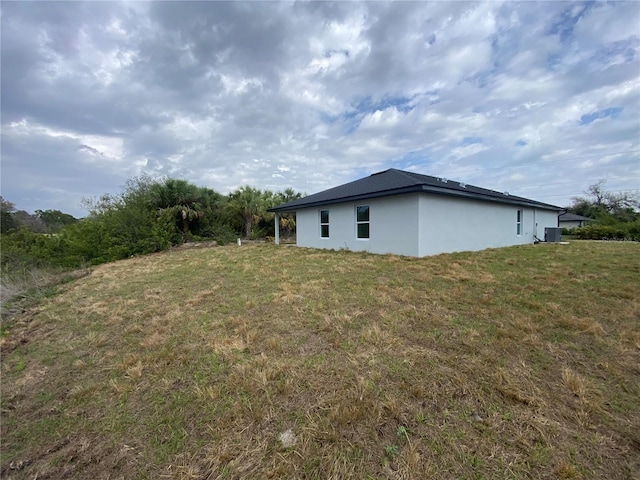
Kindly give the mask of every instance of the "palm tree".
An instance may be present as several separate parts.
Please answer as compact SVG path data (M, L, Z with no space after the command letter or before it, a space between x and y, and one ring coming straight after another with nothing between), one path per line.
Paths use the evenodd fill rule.
M266 196L267 192L262 192L261 190L248 186L244 186L233 192L229 196L228 207L233 215L242 219L242 223L247 239L251 236L252 226L257 223L264 216L267 207ZM269 192L267 193L273 195Z
M204 207L203 200L206 200L203 195L202 189L184 180L167 178L163 183L157 183L152 185L150 193L151 202L154 207L158 209L159 214L176 223L179 229L185 236L189 234L191 225L204 215Z
M302 198L304 194L297 192L290 187L274 195L276 199L275 205L278 205ZM287 236L292 234L295 228L296 223L295 220L295 214L280 214L280 227L285 235Z

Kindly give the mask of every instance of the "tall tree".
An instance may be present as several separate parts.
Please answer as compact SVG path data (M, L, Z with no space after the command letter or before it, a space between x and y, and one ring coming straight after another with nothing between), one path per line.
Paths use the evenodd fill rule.
M168 178L161 183L157 183L152 186L150 192L150 200L152 205L157 208L160 214L166 218L174 221L179 227L180 231L185 235L189 234L193 224L204 215L205 204L207 197L200 188L184 180Z
M634 221L640 217L638 210L640 206L638 195L631 192L610 192L605 189L605 179L589 186L585 192L585 196L573 197L572 204L568 209L570 212L607 222L627 222Z
M13 215L15 212L15 206L13 203L6 200L0 195L0 233L6 233L13 229L17 228L17 224L15 220Z
M37 215L33 215L24 210L18 210L12 214L13 218L18 227L23 227L35 233L47 233L47 228L45 224Z
M241 219L246 237L249 238L251 235L253 225L257 223L266 211L267 205L265 198L265 193L258 189L248 186L244 186L233 192L229 196L228 208L232 214ZM269 192L267 193L273 195Z
M64 213L58 210L36 210L34 215L44 223L49 233L54 233L58 232L66 225L72 224L78 221L76 218L69 214Z

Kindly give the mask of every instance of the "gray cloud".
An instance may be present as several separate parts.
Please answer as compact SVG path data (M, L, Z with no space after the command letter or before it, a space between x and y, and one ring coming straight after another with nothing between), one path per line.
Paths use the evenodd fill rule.
M86 2L3 2L1 15L2 195L24 209L56 208L80 215L80 198L118 190L129 176L145 173L181 177L225 193L244 184L273 189L294 188L311 193L391 166L444 176L560 204L603 177L614 191L640 187L640 82L638 78L640 39L637 32L640 6L634 2L575 4L560 2L533 3L401 2L392 3L312 2Z

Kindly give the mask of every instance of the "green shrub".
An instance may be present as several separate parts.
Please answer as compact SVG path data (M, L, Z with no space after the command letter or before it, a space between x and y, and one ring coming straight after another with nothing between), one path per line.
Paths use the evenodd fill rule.
M216 241L218 245L223 245L235 242L238 237L238 233L229 225L220 224L215 230L212 235L212 238Z
M21 227L17 230L14 230L6 234L2 234L1 240L0 261L2 265L3 271L36 267L44 267L52 265L59 266L63 266L61 261L64 244L59 236L39 233L35 233L25 227Z
M597 240L625 240L640 241L640 222L636 221L637 222L625 223L620 223L613 225L591 225L575 229L573 233L578 239Z

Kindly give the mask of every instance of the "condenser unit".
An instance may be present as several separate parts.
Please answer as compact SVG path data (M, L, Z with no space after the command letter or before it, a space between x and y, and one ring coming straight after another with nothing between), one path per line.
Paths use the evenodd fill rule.
M554 243L560 242L561 240L561 236L562 228L554 227L545 227L545 242Z

